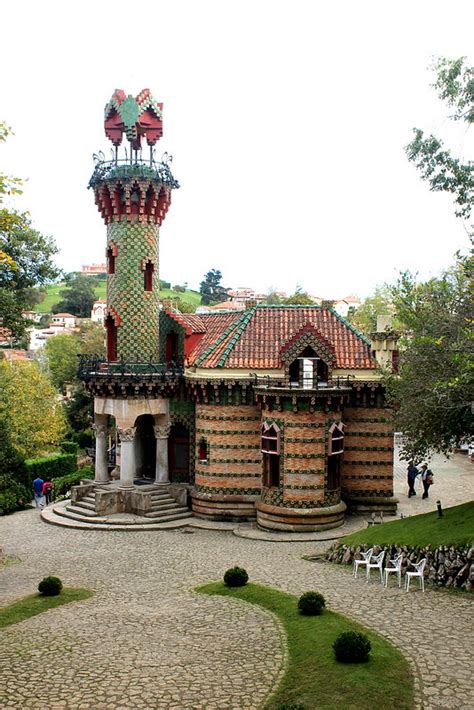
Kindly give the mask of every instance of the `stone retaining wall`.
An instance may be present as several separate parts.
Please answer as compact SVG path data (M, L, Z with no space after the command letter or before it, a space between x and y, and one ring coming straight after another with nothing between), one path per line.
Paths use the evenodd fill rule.
M374 555L384 549L386 553L385 560L394 559L398 554L403 553L402 574L407 570L409 561L415 563L426 557L427 561L425 568L425 578L438 586L449 588L462 588L468 591L472 590L474 586L474 547L441 546L436 548L429 546L420 548L416 547L389 545L385 546L374 546ZM361 558L360 551L366 551L371 546L365 545L352 547L337 543L330 548L325 558L333 562L352 565L354 560Z

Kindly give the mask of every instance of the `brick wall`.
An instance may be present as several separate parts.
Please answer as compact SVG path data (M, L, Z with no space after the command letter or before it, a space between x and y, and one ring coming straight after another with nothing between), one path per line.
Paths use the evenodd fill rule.
M388 497L393 496L393 427L389 410L384 408L374 408L345 408L343 420L345 427L344 453L341 483L343 496L354 497Z
M274 421L281 429L280 448L280 488L263 489L262 501L269 505L298 508L312 508L328 506L340 502L340 491L328 491L326 486L328 429L334 421L340 421L342 416L340 411L293 412L284 410L280 412L262 412L262 420L270 424Z
M257 495L261 489L260 412L259 407L252 405L247 406L196 404L196 441L195 486L197 492L220 495ZM199 442L204 439L207 444L208 457L207 462L199 461Z

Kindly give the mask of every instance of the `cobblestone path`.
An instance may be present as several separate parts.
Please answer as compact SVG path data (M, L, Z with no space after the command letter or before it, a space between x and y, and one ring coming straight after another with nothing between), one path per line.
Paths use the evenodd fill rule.
M0 519L0 543L8 555L18 555L23 562L0 570L0 605L35 591L38 581L46 574L58 575L67 586L83 586L97 590L94 598L64 606L3 630L0 646L0 708L76 709L247 710L258 708L276 682L283 662L284 652L277 623L260 609L224 598L197 595L191 590L198 584L221 578L225 569L236 564L246 567L252 580L299 594L313 588L324 593L330 607L361 621L395 642L411 661L417 682L417 708L474 708L474 691L471 683L473 602L468 596L435 591L405 593L395 588L384 591L378 583L352 579L348 568L302 560L300 556L323 549L327 543L269 543L235 537L231 533L198 530L191 534L180 532L138 532L84 531L48 526L41 522L35 509Z

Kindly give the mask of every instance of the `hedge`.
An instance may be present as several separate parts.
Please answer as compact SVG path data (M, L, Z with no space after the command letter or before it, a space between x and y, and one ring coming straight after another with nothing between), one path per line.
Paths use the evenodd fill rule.
M70 454L75 454L77 455L79 449L79 445L77 442L73 441L63 441L61 442L60 443L60 448L63 453Z
M33 480L39 477L44 480L47 478L54 478L66 475L75 471L77 467L77 458L76 454L57 453L49 456L26 460L26 464L30 481L30 485L32 485Z
M30 502L33 496L32 492L29 492L27 488L23 485L7 475L0 475L0 515L11 513L25 508Z
M94 473L91 466L89 466L64 476L54 478L53 483L53 493L56 500L60 497L64 496L69 491L71 487L80 483L81 479L94 479Z

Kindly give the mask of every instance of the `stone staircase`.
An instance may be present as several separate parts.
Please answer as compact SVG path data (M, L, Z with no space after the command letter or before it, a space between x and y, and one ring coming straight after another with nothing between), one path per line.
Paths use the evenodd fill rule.
M179 505L169 493L166 488L165 490L151 493L152 504L151 505L151 511L145 514L145 518L151 518L156 522L167 522L192 517L192 513L187 507Z
M65 509L69 512L77 516L85 516L87 519L96 517L97 519L98 515L95 509L95 491L92 492L83 498L83 499L74 503L69 503Z
M117 514L110 514L106 516L100 516L96 511L96 493L94 489L83 498L60 507L55 508L55 513L79 522L84 522L100 524L109 523L122 524L126 525L130 522L129 518L134 518L138 524L138 518L141 524L153 524L168 523L194 517L188 507L179 504L169 493L168 488L150 490L149 494L151 501L151 510L140 517L137 513Z

